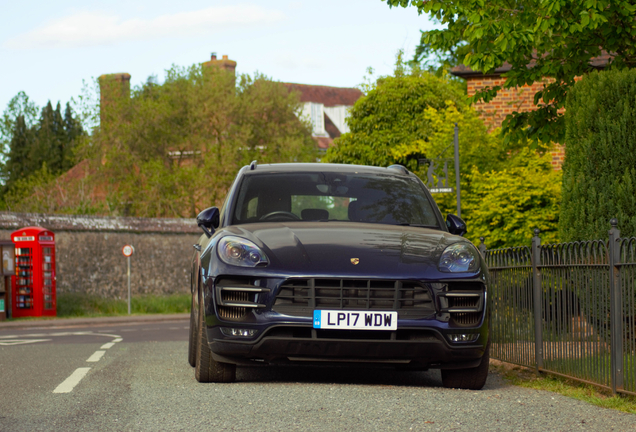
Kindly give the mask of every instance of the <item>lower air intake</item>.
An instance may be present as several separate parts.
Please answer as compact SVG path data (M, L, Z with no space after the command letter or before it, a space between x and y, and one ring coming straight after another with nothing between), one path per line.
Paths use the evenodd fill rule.
M239 319L244 317L247 313L247 308L243 307L219 306L219 314L220 318L229 319ZM245 302L249 301L249 294L245 292L222 292L223 302Z

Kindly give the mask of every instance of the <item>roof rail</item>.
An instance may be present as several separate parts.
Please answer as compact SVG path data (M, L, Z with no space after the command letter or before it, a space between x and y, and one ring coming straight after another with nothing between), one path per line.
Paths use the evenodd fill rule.
M396 164L394 164L387 167L389 169L397 170L401 172L405 175L409 175L410 173L407 168L402 165Z
M251 162L250 166L250 170L255 170L257 166L257 161L255 160Z

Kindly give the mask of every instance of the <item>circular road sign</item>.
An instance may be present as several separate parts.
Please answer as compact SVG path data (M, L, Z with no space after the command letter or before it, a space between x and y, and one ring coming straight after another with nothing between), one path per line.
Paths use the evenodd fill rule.
M125 257L129 257L133 255L134 251L134 247L130 245L126 245L122 248L122 252Z

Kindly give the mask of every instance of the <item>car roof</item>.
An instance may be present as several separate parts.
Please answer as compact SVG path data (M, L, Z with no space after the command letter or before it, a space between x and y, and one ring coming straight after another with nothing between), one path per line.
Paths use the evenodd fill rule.
M255 168L250 170L251 166L247 166L243 168L244 175L251 175L267 173L309 172L327 172L375 174L407 175L411 175L404 167L396 165L388 167L380 167L359 165L324 163L282 163L278 164L260 164L262 165L253 164Z

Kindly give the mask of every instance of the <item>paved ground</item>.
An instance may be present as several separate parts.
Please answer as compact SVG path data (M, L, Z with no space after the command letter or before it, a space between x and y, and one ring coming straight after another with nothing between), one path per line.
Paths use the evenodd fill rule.
M200 384L195 381L193 369L187 364L187 319L177 317L173 322L126 322L103 326L103 321L72 327L66 322L63 328L0 328L0 431L65 430L74 431L117 430L241 430L260 431L283 430L416 430L571 431L636 430L636 416L599 408L551 393L509 386L497 374L491 374L484 391L444 390L438 372L397 372L385 370L353 368L238 368L236 384ZM80 369L85 373L68 392L54 392Z

